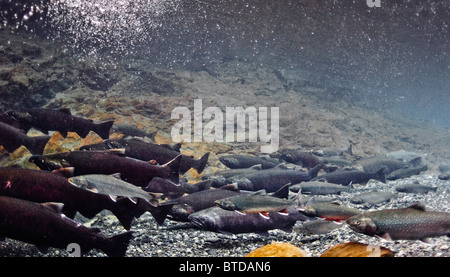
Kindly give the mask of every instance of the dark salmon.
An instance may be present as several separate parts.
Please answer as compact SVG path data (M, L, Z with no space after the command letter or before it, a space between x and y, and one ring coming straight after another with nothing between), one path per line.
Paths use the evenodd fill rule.
M245 168L249 168L256 165L261 165L261 168L264 169L272 168L280 164L273 161L270 161L261 157L248 155L243 155L237 154L235 155L230 155L220 156L219 159L221 163L222 163L226 166L231 169Z
M47 155L40 155L32 156L29 160L37 165L42 169L47 170L55 170L63 168L72 167L74 176L90 174L105 174L109 175L117 173L120 173L121 178L125 181L141 187L147 186L153 177L169 178L173 181L178 182L181 154L169 162L163 165L157 165L144 161L124 156L121 152L111 151L76 151Z
M384 183L386 182L386 177L384 172L385 168L384 167L376 172L372 173L363 171L348 169L337 170L333 172L324 174L317 176L314 180L324 180L330 183L338 184L342 185L347 186L351 184L359 184L364 185L371 179L379 180Z
M179 183L175 183L163 178L158 177L154 177L148 185L144 190L154 193L160 193L169 198L170 199L174 199L178 198L182 196L186 193L190 194L196 192L205 190L209 190L212 184L213 180L209 180L203 181L193 184L181 179Z
M12 152L18 148L23 145L33 154L42 154L45 147L51 136L46 136L30 137L20 130L14 127L0 121L0 145L4 147L8 152Z
M70 184L66 178L57 174L47 171L17 168L0 168L0 195L13 197L39 203L48 202L59 202L64 204L64 212L68 217L73 217L77 211L87 218L93 217L104 209L111 211L119 220L126 229L130 229L133 218L145 212L133 210L134 207L128 199L121 199L115 203L108 195L97 194L78 188Z
M286 149L281 152L281 158L286 161L290 163L296 164L309 169L313 168L318 165L321 165L324 170L328 172L328 170L324 163L317 157L311 153L310 152L306 152L296 149Z
M199 160L191 156L183 155L178 151L167 145L163 145L150 143L137 139L116 139L118 140L109 139L99 143L81 147L80 150L96 150L121 149L125 149L125 155L129 157L145 161L155 160L159 164L163 164L167 163L180 155L182 155L180 167L180 173L183 174L191 168L195 168L199 174L203 171L207 164L209 156L209 152L204 154Z
M365 172L369 172L371 173L376 172L384 167L385 169L384 171L387 176L392 172L401 169L405 167L419 166L422 160L420 156L408 162L404 162L399 160L383 157L377 156L373 156L373 157L357 160L354 164L362 166Z
M209 179L213 181L212 186L213 187L217 188L223 186L228 183L227 182L227 178L231 178L231 177L240 175L244 175L248 173L253 173L257 170L262 170L262 168L260 164L247 168L244 168L230 169L218 171L211 173L207 174L203 174L201 177L202 180L206 180Z
M297 221L304 221L310 218L298 212L296 208L290 207L285 215L277 212L269 213L269 217L264 217L257 213L253 213L243 214L232 211L225 210L219 207L212 207L194 213L189 216L189 220L195 225L202 229L229 234L252 233L256 233L267 236L269 230L280 229L290 233L293 227Z
M76 243L80 246L82 252L85 253L95 248L103 251L109 256L124 256L128 247L129 242L132 237L132 232L129 231L112 237L105 237L95 229L88 228L70 219L55 209L56 205L41 204L15 198L0 196L0 236L7 237L36 245L38 248L51 247L66 249L69 244Z
M59 131L63 137L67 137L67 132L75 132L82 137L86 137L90 131L93 131L104 139L109 138L109 133L114 121L109 121L101 123L94 123L92 120L72 115L69 109L57 109L59 110L35 108L36 109L28 109L20 112L12 111L6 113L18 121L40 130L45 133L49 131Z
M274 192L278 190L282 187L289 183L294 184L302 182L309 181L313 178L317 176L318 171L321 169L321 165L318 165L313 168L307 172L299 170L286 169L274 168L258 171L248 173L227 178L227 183L237 183L240 190L245 190L254 191L263 190L263 188L267 192Z

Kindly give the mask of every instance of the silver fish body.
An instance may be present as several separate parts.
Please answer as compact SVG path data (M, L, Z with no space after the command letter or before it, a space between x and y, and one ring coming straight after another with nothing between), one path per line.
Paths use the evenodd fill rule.
M115 197L115 196L124 197L131 198L129 199L141 198L151 203L155 203L156 199L156 195L148 192L139 187L127 182L120 179L119 176L98 174L88 174L86 175L76 176L68 179L69 183L77 187L97 193L109 195Z
M273 212L282 211L286 210L290 206L295 205L298 199L289 200L276 197L268 195L262 195L258 193L253 194L243 194L229 197L217 200L215 202L216 205L226 210L234 211L238 211L246 213Z
M350 202L356 204L366 204L373 205L381 203L386 202L395 197L395 194L387 192L375 191L370 191L372 192L367 192L356 195L350 199Z
M304 182L294 185L290 187L290 190L294 192L298 192L300 189L302 194L320 195L335 194L339 194L343 191L347 191L350 187L346 186L325 182L313 181L308 181L310 182Z

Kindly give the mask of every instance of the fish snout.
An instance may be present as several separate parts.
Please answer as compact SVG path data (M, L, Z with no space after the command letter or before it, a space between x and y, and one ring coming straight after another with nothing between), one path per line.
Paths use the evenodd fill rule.
M370 217L363 215L357 215L355 216L349 217L345 222L351 229L357 232L366 234L367 235L372 235L376 233L377 227L375 223Z
M231 202L230 201L222 200L219 199L214 201L215 205L223 209L231 211L236 210L236 206Z

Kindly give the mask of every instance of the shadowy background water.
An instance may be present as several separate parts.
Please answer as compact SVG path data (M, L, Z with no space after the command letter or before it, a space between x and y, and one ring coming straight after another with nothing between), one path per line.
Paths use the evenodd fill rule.
M326 100L341 99L377 110L395 110L402 114L441 125L450 126L449 37L448 37L450 10L448 1L419 0L399 1L380 0L381 7L368 7L366 0L345 1L341 0L289 0L195 0L191 1L171 0L52 0L17 1L1 0L0 24L3 29L29 32L59 45L65 52L82 60L91 59L101 60L105 63L119 63L130 64L139 60L147 60L158 66L172 68L182 68L194 71L203 70L213 74L226 62L234 61L238 67L240 62L273 69L284 83L286 89L293 88L307 82L315 86L326 88L321 96Z

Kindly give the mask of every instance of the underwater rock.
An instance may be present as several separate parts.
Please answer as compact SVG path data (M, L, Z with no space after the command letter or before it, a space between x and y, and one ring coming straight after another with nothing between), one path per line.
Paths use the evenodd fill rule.
M81 146L93 144L98 143L103 141L103 139L93 131L90 131L88 135L84 138L81 138L77 133L73 132L68 132L66 139L58 132L54 132L52 136L48 142L44 150L45 155L71 151L78 150Z
M320 257L395 257L394 252L393 252L387 248L374 245L369 245L361 243L355 242L347 242L349 243L344 243L336 245L332 247L323 253Z
M169 134L163 132L157 131L154 138L154 142L157 144L171 144L173 143L171 138Z
M140 76L143 80L143 84L152 91L158 94L171 94L175 92L175 88L172 82L162 79L153 75L152 73L144 71L140 71Z
M78 146L78 148L83 146L88 145L99 143L103 141L103 139L96 133L92 131L90 131L86 137L81 139L80 143Z
M24 146L21 146L7 156L0 156L0 167L8 167L12 166L17 167L35 169L39 169L36 165L28 161L29 157L33 156L32 155L30 151Z
M24 43L22 51L22 55L25 56L27 56L33 58L39 58L41 57L43 53L42 48L39 47L34 45L29 45Z
M2 101L0 104L0 110L20 109L44 105L50 98L54 97L56 93L68 88L76 82L77 77L76 73L72 71L74 65L63 57L54 53L52 47L42 47L39 45L19 39L14 41L4 37L6 35L1 33L0 46L0 62L2 66L0 74L0 94ZM64 71L60 70L64 67Z
M88 87L93 90L103 91L107 91L118 82L118 80L114 78L108 73L99 72L99 71L94 68L86 68L88 69L84 69L81 73L81 77L80 79L82 83Z
M271 244L267 245L261 247L256 249L245 256L246 257L309 257L305 251L289 243L272 242Z
M25 72L27 71L23 68L21 67L18 67L16 71L15 69L12 73L11 71L10 79L9 80L11 84L15 84L24 89L28 88L30 85L30 79L28 76L29 72Z
M44 149L44 154L46 155L50 154L54 154L62 152L67 152L69 151L80 144L81 138L80 136L73 132L69 132L67 133L67 137L65 138L58 132L54 132L52 136Z
M2 146L0 146L0 162L8 157L9 155L8 151Z

